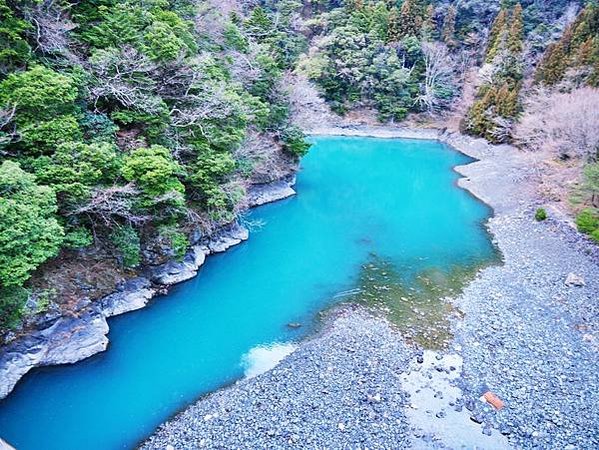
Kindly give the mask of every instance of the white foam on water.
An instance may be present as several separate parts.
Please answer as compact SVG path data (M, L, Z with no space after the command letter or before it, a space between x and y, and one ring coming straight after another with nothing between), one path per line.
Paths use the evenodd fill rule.
M287 356L296 350L297 346L295 344L287 343L275 343L268 345L259 345L249 350L249 352L243 355L241 364L244 368L244 373L247 378L251 378L266 372L272 369L278 364Z

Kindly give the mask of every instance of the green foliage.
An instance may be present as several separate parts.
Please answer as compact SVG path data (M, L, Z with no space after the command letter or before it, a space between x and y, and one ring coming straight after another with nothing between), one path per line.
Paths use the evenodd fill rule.
M78 249L87 247L93 244L93 237L89 229L81 226L67 230L64 237L63 246L70 249Z
M57 115L72 111L74 102L79 94L73 78L42 66L36 65L24 72L12 73L0 84L0 106L16 106L20 122L32 120L50 119Z
M6 288L0 287L0 332L14 328L19 324L25 311L25 304L29 296L29 292L26 288L10 286L12 287Z
M223 36L225 40L225 44L229 47L244 53L248 53L249 47L248 41L246 38L241 32L239 28L235 23L230 22L226 24L223 32Z
M205 148L198 153L195 162L191 165L191 169L188 176L188 180L192 187L198 191L200 201L210 209L227 208L228 204L226 195L219 186L220 182L235 169L235 161L229 153L216 151L209 148Z
M5 160L0 167L0 287L19 286L27 280L32 272L41 264L58 253L64 235L63 230L55 216L57 209L55 193L51 188L37 185L34 176L22 170L18 164Z
M111 238L113 243L120 254L119 260L122 265L127 268L132 268L138 266L141 261L141 247L139 235L137 233L130 225L124 225L116 228L112 233Z
M178 163L173 159L168 149L162 146L154 145L148 148L141 148L134 151L129 155L125 157L121 171L122 175L126 180L135 182L144 192L147 195L151 197L158 197L170 193L182 193L186 190L177 177L182 174L182 169Z
M61 142L78 140L82 137L77 120L74 115L75 109L74 103L78 96L78 90L75 80L67 75L61 74L37 64L27 71L12 73L0 83L0 108L15 108L15 120L21 139L18 145L31 154L40 154L50 152Z
M63 249L79 249L95 244L100 250L115 249L124 267L136 267L140 262L141 240L159 236L169 241L178 258L183 256L189 244L183 231L190 216L217 222L234 220L247 180L253 175L251 164L241 171L242 161L251 161L240 149L248 135L268 134L268 139L278 136L284 151L300 157L309 147L300 131L291 126L288 95L281 83L284 72L293 69L299 55L307 49L306 38L296 27L303 3L293 0L266 2L245 17L235 14L225 21L217 15L200 15L197 2L186 0L107 0L59 1L43 6L44 14L56 14L56 20L74 21L76 28L62 27L56 40L51 40L56 49L46 49L46 35L35 36L36 27L47 33L38 16L38 2L0 1L0 164L0 289L22 285L39 265ZM387 9L379 4L360 19L366 28L379 27L379 36L386 30ZM222 35L198 32L195 23L204 21L207 29L223 30ZM10 308L17 320L23 309L13 301ZM64 252L65 257L85 257L85 252ZM282 151L274 145L271 152ZM57 48L68 42L69 48Z
M68 198L76 200L86 198L93 187L109 183L117 176L120 161L117 155L116 148L113 144L105 143L98 143L88 144L72 142L58 145L55 152L52 156L42 156L32 163L39 182L52 186L57 193L66 194Z
M19 129L21 136L21 140L19 144L29 154L37 155L52 152L61 142L74 142L82 139L82 133L80 129L76 117L70 114L60 115L52 119L24 124Z
M7 4L6 0L0 0L0 74L5 74L12 70L22 65L30 59L31 55L31 49L28 43L24 37L25 33L33 28L29 23L16 17L11 9Z
M301 157L305 155L308 151L311 146L311 144L306 141L304 133L297 127L294 126L286 128L282 134L282 138L284 145L284 150L297 157Z
M118 2L97 9L99 21L96 25L84 30L81 34L81 38L93 47L102 49L113 48L118 48L126 44L131 45L154 60L161 62L173 61L181 56L190 55L197 51L197 45L191 32L192 24L179 16L176 12L167 10L169 4L165 2L144 2L137 0L127 0Z
M599 217L596 211L590 208L586 208L581 211L576 217L576 224L579 231L587 234L591 234L599 228Z
M171 247L175 256L178 260L182 260L186 253L189 246L189 241L186 235L172 226L165 226L160 228L159 233L160 237L164 239L168 240Z
M543 208L538 208L535 213L535 220L538 221L543 221L547 219L547 214L545 209Z
M86 112L83 118L80 122L80 124L84 134L84 138L88 141L99 142L114 142L118 127L106 114L98 113Z

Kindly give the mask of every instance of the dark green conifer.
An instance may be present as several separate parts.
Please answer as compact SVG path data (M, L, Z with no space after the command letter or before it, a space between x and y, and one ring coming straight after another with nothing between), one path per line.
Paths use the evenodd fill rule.
M506 28L507 18L507 13L505 9L501 9L494 21L490 31L487 48L486 55L486 62L491 62L495 56L498 48L501 36Z
M448 46L452 46L456 45L455 34L455 26L456 22L457 10L454 5L450 5L444 20L442 30L442 39Z

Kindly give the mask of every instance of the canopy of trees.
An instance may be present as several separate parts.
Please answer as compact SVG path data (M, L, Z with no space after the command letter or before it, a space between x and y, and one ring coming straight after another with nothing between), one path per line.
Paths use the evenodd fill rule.
M224 16L210 2L187 0L24 0L0 0L0 291L22 287L39 266L63 251L93 246L113 255L124 267L141 264L143 244L157 239L168 240L178 256L185 254L188 233L200 224L208 227L233 220L253 165L262 162L236 154L248 134L260 136L290 164L309 148L302 133L290 123L287 95L279 83L284 71L293 66L306 41L293 27L300 3L292 1L277 2L264 8L257 5ZM22 296L0 303L0 316L11 318L0 322L0 327L13 323L22 310Z

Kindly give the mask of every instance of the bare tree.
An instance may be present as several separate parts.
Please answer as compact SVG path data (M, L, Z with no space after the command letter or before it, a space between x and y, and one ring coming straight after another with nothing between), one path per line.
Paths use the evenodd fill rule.
M102 98L109 98L117 101L127 108L134 108L151 114L161 112L162 102L160 98L154 94L156 83L151 77L157 69L156 65L146 56L128 45L119 50L101 50L96 52L90 60L90 68L95 78L93 85L90 89L90 97L95 104Z
M422 47L425 65L425 78L421 88L421 93L417 100L423 108L431 114L438 112L448 101L439 94L444 89L452 88L454 84L454 79L455 65L445 45L439 42L423 42Z
M546 89L538 89L527 101L524 115L516 128L515 136L518 143L527 148L534 150L545 148L560 154L586 157L594 160L598 157L599 142L599 89L588 87L583 87L570 92L552 92Z
M63 2L55 0L41 0L29 5L23 7L23 14L25 19L34 25L34 38L36 45L35 49L47 54L59 54L71 61L77 61L78 59L75 54L70 51L70 43L69 32L77 26L69 18L68 9Z
M70 212L70 215L86 215L90 220L93 225L100 224L106 226L110 226L119 223L120 219L136 225L140 225L148 221L151 217L143 215L134 212L134 201L139 192L132 183L122 186L116 186L104 188L98 188L93 191L91 197L87 203Z

